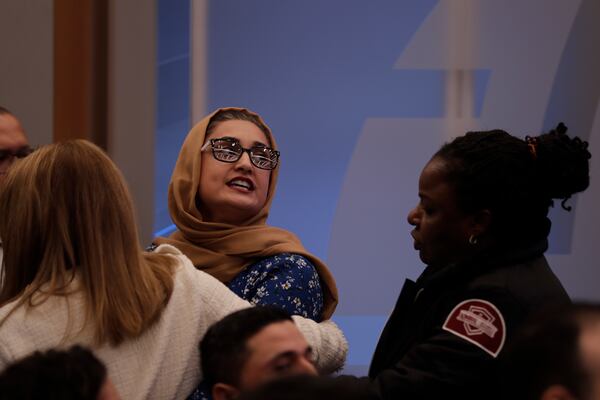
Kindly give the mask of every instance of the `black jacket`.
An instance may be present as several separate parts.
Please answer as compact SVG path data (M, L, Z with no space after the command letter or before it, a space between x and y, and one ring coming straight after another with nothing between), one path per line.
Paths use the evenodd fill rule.
M570 303L569 297L543 257L547 244L546 240L526 248L505 252L503 256L489 254L471 262L439 269L427 268L416 282L406 280L394 309L382 333L373 357L368 378L354 380L349 377L343 377L367 398L386 399L405 399L492 398L499 388L492 382L498 356L526 317L534 311L545 306L558 306Z

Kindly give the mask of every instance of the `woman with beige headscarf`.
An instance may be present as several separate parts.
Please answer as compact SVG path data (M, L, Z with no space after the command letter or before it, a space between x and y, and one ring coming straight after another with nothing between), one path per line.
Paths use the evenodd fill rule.
M306 250L296 236L289 231L265 225L277 182L279 154L271 131L258 115L246 109L224 108L215 111L193 127L184 142L173 173L169 188L169 208L171 217L178 229L168 238L156 238L155 244L169 243L175 246L191 259L194 265L225 283L239 296L255 304L274 304L296 314L317 320L330 318L337 304L337 290L333 277L323 262Z

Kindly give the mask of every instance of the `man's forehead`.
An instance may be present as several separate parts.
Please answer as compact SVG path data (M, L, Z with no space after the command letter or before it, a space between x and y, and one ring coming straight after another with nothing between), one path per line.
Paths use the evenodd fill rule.
M294 322L286 320L283 321L272 323L264 327L248 340L247 345L251 351L264 346L268 346L270 344L281 342L285 342L289 340L297 340L299 339L304 340L304 338Z
M600 322L596 322L596 323L588 325L582 328L579 340L579 345L582 359L586 367L593 371L594 375L600 375Z
M13 116L9 114L0 114L0 149L15 149L27 145L27 140L20 122Z

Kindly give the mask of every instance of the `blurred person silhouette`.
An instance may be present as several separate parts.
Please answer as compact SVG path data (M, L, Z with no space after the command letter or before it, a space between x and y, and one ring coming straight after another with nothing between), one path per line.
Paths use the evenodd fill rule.
M6 108L0 106L0 191L2 180L15 159L24 157L31 153L32 150L28 143L25 133L19 120ZM3 262L3 250L1 236L0 239L0 287L2 284L2 276Z
M9 168L13 163L15 158L21 158L31 153L32 150L29 146L25 132L19 120L7 109L0 106L0 181L3 179Z
M577 303L572 306L556 310L549 310L533 318L517 335L512 345L508 347L504 358L501 376L504 390L504 398L519 400L600 400L600 305L594 304Z
M339 380L329 377L306 375L296 375L273 380L265 383L252 390L241 393L237 400L334 400L365 400L369 398L353 390L353 387L342 384Z
M250 306L215 278L195 268L187 257L170 245L159 246L153 253L143 252L139 245L132 201L121 173L107 155L95 145L81 139L44 146L14 165L6 176L0 198L0 235L5 239L5 260L4 283L0 290L0 369L35 350L41 350L72 344L81 344L91 348L104 363L119 393L126 399L162 399L185 398L201 380L198 344L209 326L231 312ZM312 347L319 367L329 370L338 369L344 361L347 345L341 332L330 320L319 324L309 319L296 317L296 323Z
M0 375L0 400L120 400L120 397L108 376L106 368L101 361L96 358L91 351L80 346L74 346L69 349L63 350L49 350L45 352L36 352L8 366Z

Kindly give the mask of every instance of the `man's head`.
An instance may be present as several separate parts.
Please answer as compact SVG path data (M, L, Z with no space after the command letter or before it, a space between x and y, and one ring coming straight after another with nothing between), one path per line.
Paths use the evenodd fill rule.
M207 383L211 386L214 399L221 400L236 397L239 392L252 389L265 382L283 376L307 374L316 376L317 372L312 360L312 350L290 316L284 310L271 306L258 306L235 312L213 325L207 332L200 345L202 370Z
M504 376L506 376L505 387L514 392L509 394L511 399L551 400L600 400L600 305L584 304L577 304L565 309L546 313L533 320L518 334L506 355Z
M74 346L67 350L51 350L44 352L36 352L8 366L0 375L0 399L12 399L35 400L39 399L94 400L120 400L118 393L108 377L106 366L87 349L79 346Z
M28 154L30 151L24 131L18 119L6 109L0 106L0 181L6 173L8 169L13 162L15 157L20 157Z

